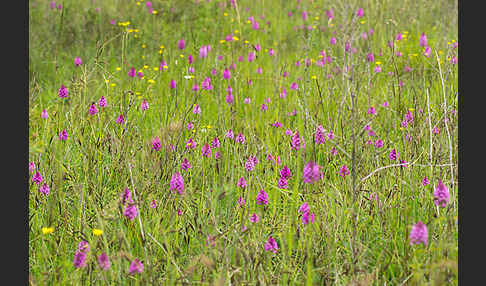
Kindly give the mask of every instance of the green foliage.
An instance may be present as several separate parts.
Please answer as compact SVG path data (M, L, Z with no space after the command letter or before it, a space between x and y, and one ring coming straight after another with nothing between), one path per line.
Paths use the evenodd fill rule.
M262 285L444 285L457 284L457 114L457 66L448 61L458 53L450 43L457 41L457 2L371 0L367 1L237 1L238 10L231 8L230 1L151 1L156 14L149 14L145 1L112 0L96 1L64 1L62 10L49 8L49 1L29 1L29 158L51 189L45 197L29 176L29 272L32 285L172 285L177 284ZM419 220L428 225L429 245L409 245L410 227ZM120 196L125 188L131 189L139 214L132 222L124 217ZM323 180L310 185L302 181L304 165L311 159L322 166ZM435 207L432 193L440 178L448 187L452 198L446 208ZM72 262L78 243L84 238L90 245L86 268L76 269ZM175 195L168 187L173 172L181 172L185 185L184 196ZM313 141L317 125L335 133L335 138L317 146ZM298 131L305 140L305 149L291 150L289 137L284 130ZM315 222L304 225L297 209L306 201L315 216ZM279 172L285 164L292 171L288 189L278 189ZM212 158L201 157L200 148L218 136L222 147L212 150ZM389 153L395 147L400 159L409 162L409 167L390 167ZM200 90L195 97L192 86L210 75L213 91ZM143 261L145 269L141 274L128 275L129 264L135 257ZM433 53L427 58L418 43L421 32L426 32ZM109 104L91 117L87 109L103 95ZM103 271L96 262L102 251L110 257L111 269ZM264 244L271 234L280 246L276 254L264 250ZM243 145L224 137L229 128L247 138ZM253 172L245 171L244 164L250 155L256 155L260 161ZM269 194L269 206L256 205L256 195L261 188ZM193 78L186 79L189 53L195 57ZM322 49L333 58L333 63L317 66ZM228 82L222 78L222 71L234 62L237 66ZM245 60L258 43L262 48L253 64ZM68 99L60 99L56 93L62 83L70 90ZM143 79L127 77L130 66L144 72ZM415 120L405 129L400 124L409 109ZM199 59L199 47L211 44L209 58ZM234 105L225 102L227 84L233 87ZM162 150L156 153L150 144L155 137L161 138ZM65 128L70 136L66 142L58 141L58 133ZM245 177L249 186L244 190L235 186L240 177ZM357 53L345 53L344 42L350 40ZM190 152L184 147L191 136L198 146ZM258 32L247 22L250 15L261 24ZM268 154L280 156L280 167L266 158ZM338 171L345 163L351 174L342 178ZM186 50L177 50L177 40L186 38ZM324 11L333 7L335 18L329 22ZM187 158L192 168L180 171L182 159ZM363 7L365 16L359 19L353 16L358 7ZM122 113L127 122L120 127L114 120ZM249 221L250 214L257 213L261 220L256 224ZM202 108L201 116L191 113L195 103ZM383 139L383 149L366 143ZM336 46L329 45L333 30L339 42ZM369 51L376 55L373 64L365 60ZM370 136L363 127L369 124L377 136ZM374 34L363 40L361 34L373 28ZM140 105L146 99L150 109L141 112ZM78 55L84 63L76 68L73 61ZM221 42L230 33L239 40ZM288 91L285 99L279 97L282 85ZM42 227L54 227L53 233L43 234ZM309 12L307 23L300 17L304 9ZM246 199L245 209L238 206L240 196ZM392 39L400 32L406 36L399 42ZM289 89L292 82L299 83L299 91ZM370 106L376 107L377 115L367 114ZM44 109L50 114L46 120L39 116ZM177 84L176 90L168 87L172 78ZM214 238L215 246L206 246L207 239ZM373 72L379 60L382 73ZM95 236L92 229L102 229L102 235ZM282 123L281 128L271 127L276 120ZM189 121L195 125L191 131L185 127ZM273 58L267 54L270 48L276 50ZM260 108L264 102L269 108L264 113ZM168 69L161 68L161 61L167 61ZM431 184L421 185L425 175ZM387 42L395 41L393 53ZM312 59L312 65L306 67L305 59ZM314 29L298 29L304 24ZM252 103L242 104L248 96ZM158 208L149 206L154 199ZM213 158L217 150L222 158ZM393 56L398 49L403 56ZM211 76L213 67L219 74ZM386 100L390 107L381 107ZM439 134L431 133L438 126ZM288 115L295 109L297 116Z

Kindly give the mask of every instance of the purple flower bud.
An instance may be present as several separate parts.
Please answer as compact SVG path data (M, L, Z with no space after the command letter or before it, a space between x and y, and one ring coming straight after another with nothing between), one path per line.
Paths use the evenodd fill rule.
M428 241L428 231L426 225L420 221L419 221L414 225L413 225L409 236L410 244L410 245L424 243L422 244L427 245Z
M178 47L180 50L184 50L185 48L185 39L180 39L178 42Z
M104 270L106 270L110 268L111 264L107 255L103 252L98 258L98 263L100 267Z
M121 114L117 117L116 122L117 124L122 125L124 123L125 119L123 115L124 114Z
M136 73L136 72L135 68L132 67L130 68L128 73L129 77L133 77L131 78L135 77Z
M68 135L66 130L62 130L59 134L59 140L62 141L66 141L68 139Z
M374 57L373 53L368 53L366 57L366 58L368 62L372 62L374 61Z
M330 20L334 18L334 12L332 8L330 9L325 11L328 18L328 20Z
M170 80L169 87L172 89L176 88L176 82L174 80Z
M249 217L250 222L257 223L259 220L259 216L255 213L253 213L250 217L250 219Z
M244 189L246 188L247 184L246 179L245 181L244 177L242 177L238 180L237 185L237 187Z
M133 220L137 215L137 209L135 205L134 204L130 204L126 206L124 211L123 214L124 216L130 220Z
M230 80L231 76L230 70L226 69L225 69L223 73L223 78L228 80L229 78Z
M434 204L443 208L446 206L450 199L449 190L442 182L439 178L438 184L435 189L433 194L434 198Z
M161 142L159 138L157 137L155 137L152 141L152 149L156 151L160 151L161 149Z
M422 184L425 186L429 184L429 181L427 177L428 176L424 176L424 179L422 180Z
M74 259L73 261L74 267L79 268L85 267L86 265L86 253L82 251L76 251L75 256L74 254Z
M64 98L68 97L68 91L66 87L62 84L58 91L58 94L60 98Z
M204 157L209 158L211 155L211 147L207 143L203 145L201 150L202 156L206 156Z
M44 108L43 111L41 113L41 118L44 119L48 118L48 114L46 110Z
M91 115L95 115L98 111L96 106L93 102L90 106L89 110L89 114Z
M424 32L423 31L419 39L419 46L422 47L426 47L427 45L427 38Z
M76 67L81 65L82 63L82 61L80 57L76 57L74 60L74 64Z
M426 57L430 57L431 52L431 48L428 46L426 46L424 50L424 54Z
M176 191L181 195L182 195L184 190L184 184L182 176L177 172L173 174L173 175L170 182L170 190L173 190L174 194Z
M144 266L141 261L137 260L139 259L134 259L131 263L129 267L129 274L133 275L137 273L140 273L144 271Z
M320 168L320 166L315 163L311 161L310 161L305 165L303 173L303 179L305 183L311 183L315 182L319 180L321 175Z
M40 192L44 195L49 195L50 191L50 190L49 186L45 183L40 187Z
M190 168L191 168L191 166L188 160L186 159L188 158L184 158L183 162L181 164L181 168L182 170L186 170Z
M270 251L274 253L278 253L277 252L279 248L277 243L273 237L271 235L267 241L264 246L265 250L266 251Z
M261 189L259 193L258 193L256 198L258 206L259 205L267 205L268 203L268 194L263 190L265 189Z
M249 52L248 55L248 62L253 62L251 61L255 60L255 52Z
M349 171L346 165L344 165L340 168L339 173L339 175L344 178L345 178L346 175L349 175Z

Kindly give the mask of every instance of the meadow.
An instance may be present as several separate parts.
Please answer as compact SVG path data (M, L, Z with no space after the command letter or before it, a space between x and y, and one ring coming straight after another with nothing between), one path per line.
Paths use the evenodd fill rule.
M29 164L28 169L29 285L458 285L458 146L457 113L458 83L457 1L393 0L346 1L310 0L176 0L159 1L113 0L59 1L29 0Z

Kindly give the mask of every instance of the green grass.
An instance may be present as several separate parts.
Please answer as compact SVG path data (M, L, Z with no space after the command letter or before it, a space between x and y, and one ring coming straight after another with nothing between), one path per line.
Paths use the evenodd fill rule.
M49 8L49 1L29 1L29 158L51 189L47 197L29 177L29 274L32 285L171 285L178 284L245 285L457 285L458 226L457 221L457 114L457 67L448 60L458 52L449 44L457 40L457 3L425 1L301 1L299 9L297 1L237 1L238 11L225 1L151 1L157 15L150 15L144 2L107 0L103 1L64 1L62 11ZM410 227L419 220L428 225L428 245L409 245ZM125 188L131 189L139 214L132 222L124 217L120 197ZM302 181L303 168L310 159L322 166L323 179L311 185ZM440 178L449 189L452 198L446 208L435 207L432 194ZM79 242L84 239L90 244L86 268L75 268L72 261ZM230 81L235 101L230 107L225 101L227 84L221 72L235 62ZM171 177L176 171L183 175L185 187L182 197L169 190ZM314 133L318 125L335 132L335 138L315 146ZM305 140L305 149L291 150L290 139L284 130L298 131ZM297 209L306 201L315 216L315 223L303 224ZM201 157L201 147L218 136L222 147L212 150L212 158ZM285 165L292 171L288 189L278 189L279 171ZM305 57L318 62L321 49L334 60L323 67L313 64L306 68ZM395 57L386 43L405 30L407 37L394 45L404 55ZM387 158L393 147L410 166L379 168L398 163ZM210 75L212 90L200 90L195 97L191 86ZM128 275L129 263L137 257L145 264L142 274ZM92 117L87 109L103 95L109 104ZM426 58L418 43L420 34L425 31L432 53ZM224 137L229 128L246 136L244 145ZM97 255L107 253L112 267L104 272L97 264ZM264 250L264 244L271 234L280 246L276 254ZM256 195L262 188L269 194L268 206L256 205ZM253 172L247 172L243 166L251 154L260 160ZM194 78L186 79L188 54L194 55ZM306 24L318 28L307 31L293 27L303 25L302 10L310 12ZM407 110L412 110L414 121L408 128L400 128ZM245 59L256 43L262 47L253 63ZM127 77L131 66L143 70L144 79ZM62 83L70 90L68 99L60 99L56 93ZM199 46L210 44L212 49L204 60L199 58ZM151 149L151 140L158 135L163 143L161 152ZM266 158L268 153L279 156L282 164L278 167ZM365 142L382 138L385 147L378 149ZM193 151L186 150L185 144L191 136L198 145ZM351 41L357 53L345 53L344 41ZM242 175L249 185L244 191L235 185ZM67 142L58 141L58 133L65 128L69 135ZM261 30L253 30L247 19L253 15ZM344 163L351 173L343 179L338 173ZM177 50L177 40L186 38L186 50ZM324 11L333 7L335 18L329 22ZM180 171L182 159L187 158L192 168ZM363 128L368 123L377 135L371 138ZM239 40L219 43L231 32ZM114 120L123 113L127 124L120 126ZM195 102L203 109L199 116L191 112ZM215 247L205 246L208 236L215 236ZM375 54L375 64L365 61L368 52ZM373 28L374 34L363 40L360 34ZM364 9L364 18L353 17L360 6ZM288 91L285 100L279 97L281 85ZM376 61L381 61L382 73L374 73ZM248 220L256 212L261 220L255 224ZM42 234L42 227L54 227L54 233ZM74 57L82 57L83 65L74 67ZM140 105L145 98L150 108L141 112ZM168 62L168 70L159 70L162 59ZM245 197L245 208L238 207L238 197ZM338 45L328 44L334 30ZM168 89L171 78L177 82L177 89ZM367 114L370 105L376 108L376 116ZM46 109L50 117L41 120L41 110ZM299 83L299 91L289 89L292 82ZM379 202L368 199L371 193L377 193ZM102 236L93 236L94 228L103 230ZM269 106L267 112L259 110L263 102ZM150 202L156 199L158 208L150 209ZM131 22L127 27L109 23ZM273 58L267 54L270 48L276 50ZM283 127L271 127L277 119ZM421 185L425 175L431 184ZM251 98L251 104L242 103L245 97ZM219 72L215 77L210 73L214 67ZM194 131L185 129L190 120ZM411 66L412 72L403 72L405 66ZM391 105L386 108L380 106L385 100ZM439 128L439 134L431 133L434 126ZM164 147L173 144L175 152ZM330 154L334 146L339 154ZM213 158L217 150L222 158ZM295 108L297 116L289 115Z

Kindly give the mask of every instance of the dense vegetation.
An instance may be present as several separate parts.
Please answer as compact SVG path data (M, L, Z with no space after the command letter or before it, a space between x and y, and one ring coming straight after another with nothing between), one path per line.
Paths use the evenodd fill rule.
M247 285L457 285L458 226L457 221L457 3L453 1L306 1L259 0L209 1L130 1L126 0L54 1L30 0L29 9L29 278L32 285L172 285L176 284Z

